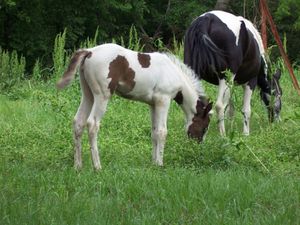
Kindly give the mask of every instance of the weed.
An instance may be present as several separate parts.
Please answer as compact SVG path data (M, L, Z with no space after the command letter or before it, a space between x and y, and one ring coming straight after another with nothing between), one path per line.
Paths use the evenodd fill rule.
M53 78L57 80L63 73L67 64L68 58L67 54L65 50L66 32L67 31L66 28L62 34L61 33L56 36L54 44L53 59L53 69L54 67L53 74Z
M12 54L7 51L1 49L1 46L0 48L0 90L7 91L7 92L16 84L22 79L24 78L26 62L24 57L23 56L19 56L16 51L12 51Z

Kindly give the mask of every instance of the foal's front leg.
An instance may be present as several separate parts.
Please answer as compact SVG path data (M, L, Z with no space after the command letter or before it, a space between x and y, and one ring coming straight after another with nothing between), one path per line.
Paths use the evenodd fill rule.
M154 103L151 107L152 130L152 137L153 149L152 156L154 163L160 166L163 166L163 154L167 133L167 120L168 112L170 104L170 97L161 96L157 98L156 98Z
M106 110L108 101L108 98L104 97L103 96L98 94L99 95L94 95L94 103L92 108L91 113L88 118L87 123L89 140L93 165L95 170L100 170L101 168L100 158L99 155L97 143L97 137L100 125L100 122Z

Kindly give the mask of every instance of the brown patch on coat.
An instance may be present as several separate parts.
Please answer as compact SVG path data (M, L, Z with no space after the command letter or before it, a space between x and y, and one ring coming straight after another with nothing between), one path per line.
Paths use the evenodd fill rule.
M200 98L197 100L196 111L197 111L192 120L192 122L188 129L188 135L189 137L197 139L200 143L202 141L205 134L208 128L210 121L209 113L212 108L212 102L210 102L206 99Z
M143 68L148 68L150 66L150 62L151 58L150 55L141 53L138 53L138 60L140 64Z
M135 84L134 78L135 76L135 72L129 67L129 63L125 57L119 55L110 63L109 67L109 71L108 78L112 78L108 86L110 90L111 94L113 94L116 90L120 95L125 96L134 88Z

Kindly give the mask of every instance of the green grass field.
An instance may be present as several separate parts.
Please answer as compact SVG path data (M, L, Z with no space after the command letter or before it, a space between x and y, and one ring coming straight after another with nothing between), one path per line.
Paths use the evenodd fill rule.
M260 100L258 90L254 95L252 102L251 133L249 137L242 136L241 89L237 86L234 99L236 109L234 122L227 121L227 138L221 138L218 132L215 115L212 119L206 140L201 144L188 139L184 131L184 115L175 103L171 105L168 123L168 134L164 158L164 167L160 168L153 165L151 161L151 127L148 107L141 103L128 101L115 96L109 104L108 110L103 120L99 136L100 155L103 169L97 173L93 171L86 133L84 137L83 152L83 170L77 173L73 168L72 132L71 128L72 120L80 101L80 93L77 79L71 87L62 92L56 92L54 82L30 84L28 80L13 89L8 93L0 95L0 224L6 225L11 224L136 224L266 224L274 225L300 224L300 98L292 86L288 74L284 73L282 78L283 98L282 122L269 125L267 118L267 114ZM208 95L215 101L216 87L205 84Z

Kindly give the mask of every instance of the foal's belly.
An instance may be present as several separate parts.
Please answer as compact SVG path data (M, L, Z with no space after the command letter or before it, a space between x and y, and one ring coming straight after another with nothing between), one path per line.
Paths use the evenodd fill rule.
M140 85L142 84L138 82L135 82L133 89L128 92L126 87L123 86L123 84L119 83L115 93L120 96L127 99L134 100L147 103L149 104L152 102L152 98L153 92L155 86L150 84L148 86L144 85Z
M123 86L127 84L119 82L115 93L118 95L127 99L134 100L142 102L149 104L154 104L155 98L158 96L169 96L171 100L176 94L180 89L181 85L181 81L179 77L175 74L171 77L163 73L158 73L156 74L150 74L146 77L144 73L142 76L137 75L134 80L134 87L128 92L126 86Z

